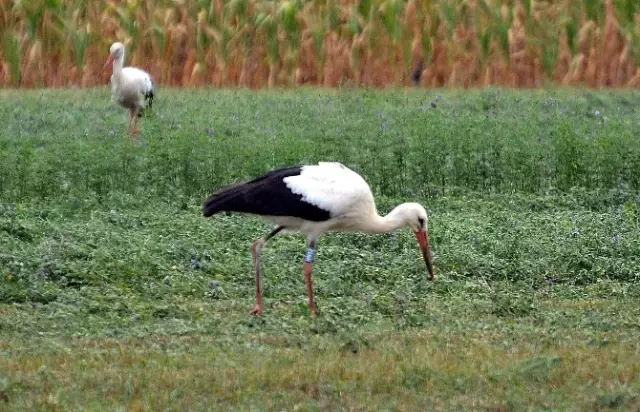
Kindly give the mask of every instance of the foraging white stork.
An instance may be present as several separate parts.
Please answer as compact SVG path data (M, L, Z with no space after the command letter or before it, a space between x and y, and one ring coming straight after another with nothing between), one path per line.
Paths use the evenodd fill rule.
M110 54L104 66L105 70L111 63L113 68L113 72L110 79L112 88L112 99L116 101L122 106L130 110L129 117L128 132L131 132L131 124L133 119L133 135L137 135L139 130L137 128L138 118L142 116L144 103L148 100L148 109L152 108L154 93L154 88L153 83L149 74L143 70L133 67L123 67L125 54L125 46L119 42L114 42L110 48Z
M360 175L340 163L322 162L316 165L296 166L275 170L248 182L221 189L212 194L203 205L203 216L209 217L219 212L236 212L258 216L277 225L272 231L252 244L252 251L256 283L256 304L250 313L260 315L263 311L262 286L260 268L260 250L266 245L267 241L281 231L306 233L309 247L304 260L304 270L310 310L315 315L312 282L312 264L318 238L323 232L340 231L374 233L390 232L406 226L415 232L431 281L434 276L428 233L428 216L424 207L416 203L403 203L383 217L378 214L370 187Z

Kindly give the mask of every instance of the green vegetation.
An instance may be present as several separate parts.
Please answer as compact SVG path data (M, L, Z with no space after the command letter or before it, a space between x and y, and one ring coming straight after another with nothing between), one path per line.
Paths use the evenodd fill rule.
M126 113L110 101L107 88L87 91L0 91L0 410L228 410L379 410L522 409L590 410L640 407L640 172L639 92L591 92L574 90L511 92L494 89L461 92L338 90L262 91L160 90L152 115L141 120L141 136L135 144L126 135ZM321 237L315 268L318 318L308 316L302 268L305 241L299 236L278 236L263 253L266 307L262 319L247 315L255 297L249 245L270 228L258 219L228 214L204 220L199 211L202 200L216 188L287 164L338 160L362 173L370 183L383 214L402 201L419 201L431 211L430 232L436 267L436 282L427 282L414 236L408 231L382 235L332 234Z

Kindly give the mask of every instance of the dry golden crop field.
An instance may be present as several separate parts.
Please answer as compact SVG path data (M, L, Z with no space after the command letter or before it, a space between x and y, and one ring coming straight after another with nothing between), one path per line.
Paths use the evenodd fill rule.
M377 86L418 84L430 87L472 87L494 85L509 87L532 87L550 84L599 87L633 87L640 83L640 4L635 0L447 0L367 0L277 1L255 0L104 0L0 0L0 85L18 87L94 86L106 83L110 74L102 68L111 42L121 40L128 48L127 63L147 69L160 84L174 86L237 86L253 88L309 84L327 86L346 84Z

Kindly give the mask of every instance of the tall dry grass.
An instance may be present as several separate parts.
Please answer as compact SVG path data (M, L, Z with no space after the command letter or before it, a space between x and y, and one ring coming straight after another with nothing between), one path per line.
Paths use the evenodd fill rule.
M463 87L497 85L512 87L531 87L548 84L612 87L637 86L640 82L640 3L636 0L447 0L321 0L317 1L219 0L107 0L96 2L84 0L0 0L0 85L19 87L65 86L72 85L86 87L105 83L110 74L102 69L110 42L121 40L128 46L128 64L144 67L162 84L176 86L197 86L201 85L257 87L308 84L334 86L345 83L376 86L418 84L433 87L446 86Z

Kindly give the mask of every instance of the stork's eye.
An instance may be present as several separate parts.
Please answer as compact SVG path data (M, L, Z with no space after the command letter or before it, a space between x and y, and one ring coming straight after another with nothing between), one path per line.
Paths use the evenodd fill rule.
M424 227L424 222L426 221L422 218L418 218L418 221L421 228Z

